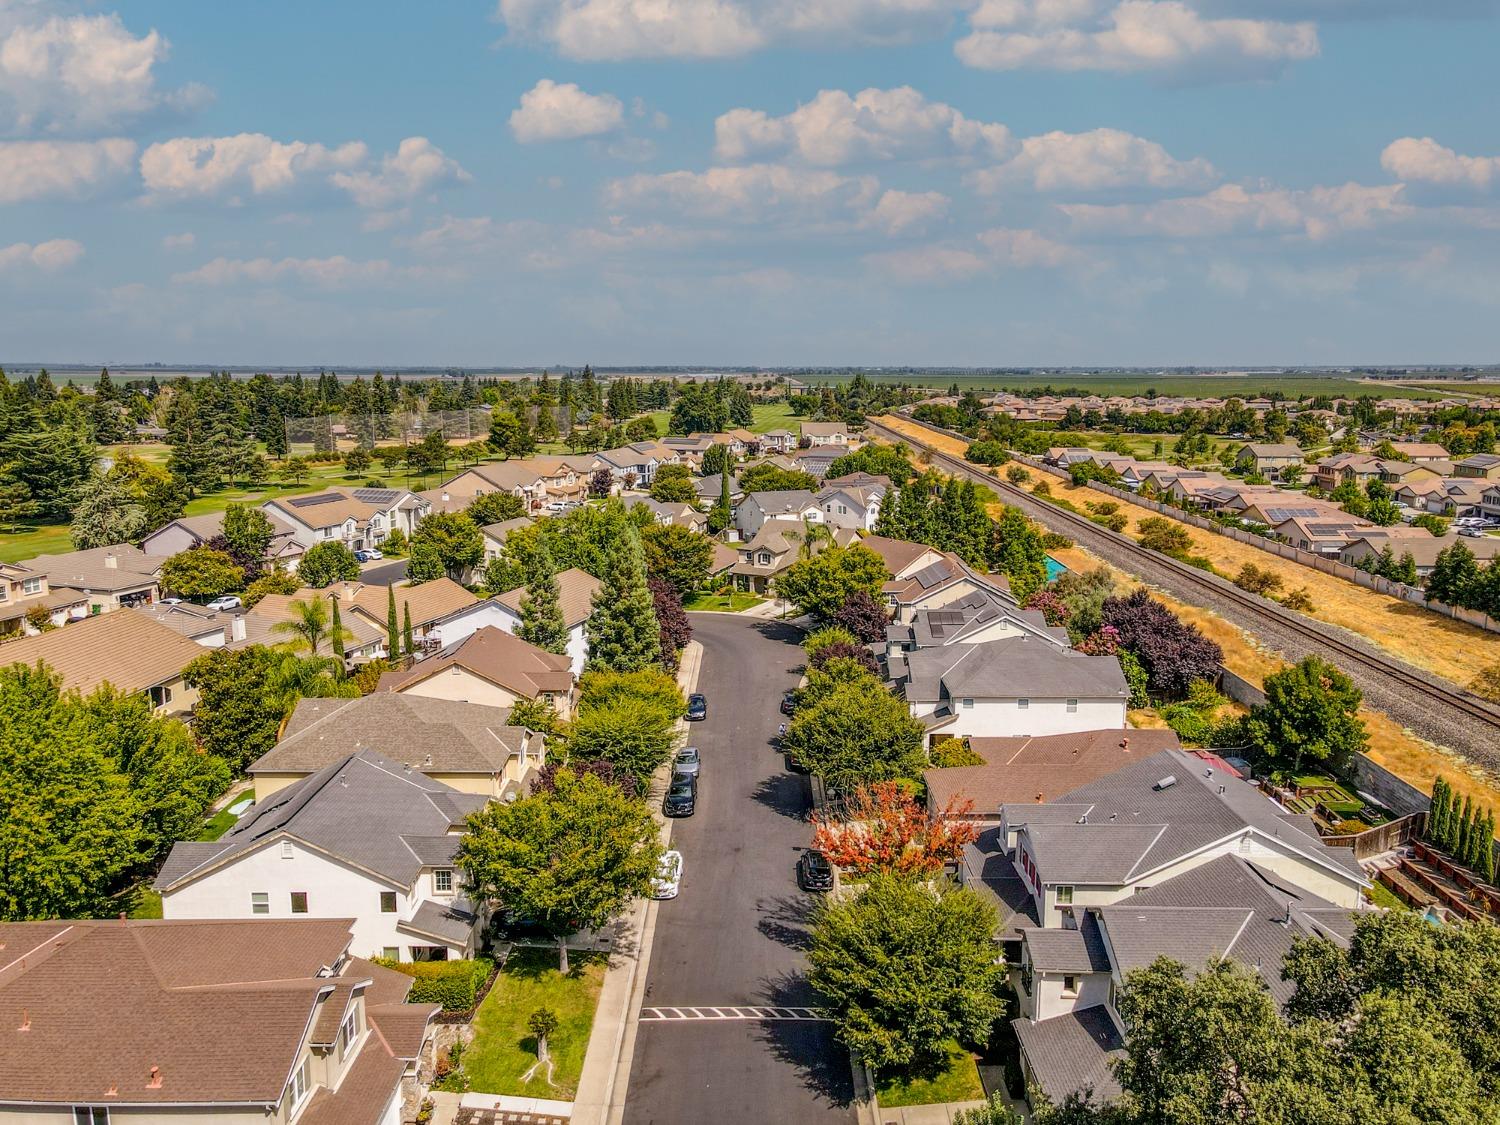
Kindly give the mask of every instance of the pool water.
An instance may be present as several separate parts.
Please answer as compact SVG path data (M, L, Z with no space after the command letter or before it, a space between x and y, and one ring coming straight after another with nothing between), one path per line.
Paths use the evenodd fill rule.
M1045 559L1047 575L1047 579L1049 582L1055 579L1060 575L1066 572L1068 568L1049 555Z

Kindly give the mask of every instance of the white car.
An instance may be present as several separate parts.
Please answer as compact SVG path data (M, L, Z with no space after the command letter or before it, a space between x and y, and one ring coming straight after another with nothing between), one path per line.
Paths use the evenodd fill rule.
M242 607L242 601L240 597L233 595L225 595L214 599L206 604L207 609L218 611L238 609Z
M651 898L661 900L676 898L680 889L680 882L683 869L683 858L680 852L672 849L663 854L659 862L656 874L651 881Z

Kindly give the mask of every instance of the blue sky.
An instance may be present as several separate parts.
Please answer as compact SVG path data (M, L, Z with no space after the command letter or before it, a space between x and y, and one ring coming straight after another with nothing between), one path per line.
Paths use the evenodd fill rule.
M1001 365L1497 362L1500 352L1500 91L1493 58L1500 31L1497 0L451 0L436 4L130 2L100 5L0 0L0 361L288 364L928 364Z

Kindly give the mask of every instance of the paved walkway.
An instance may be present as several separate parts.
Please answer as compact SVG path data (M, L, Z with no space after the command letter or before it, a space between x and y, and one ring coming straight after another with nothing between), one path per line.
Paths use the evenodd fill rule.
M981 1100L946 1104L900 1107L880 1106L878 1116L881 1125L949 1125L960 1110L982 1107L987 1103Z

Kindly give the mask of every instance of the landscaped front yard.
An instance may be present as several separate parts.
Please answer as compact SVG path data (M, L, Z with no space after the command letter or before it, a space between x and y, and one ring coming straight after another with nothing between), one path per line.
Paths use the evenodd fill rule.
M740 612L760 604L767 599L746 592L735 591L728 595L723 595L716 593L695 593L683 602L684 610L732 612Z
M974 1054L954 1043L951 1047L947 1067L935 1076L924 1078L907 1078L892 1074L877 1075L877 1100L882 1107L940 1104L984 1099L985 1095L979 1076Z
M505 964L473 1019L474 1039L461 1056L470 1091L569 1100L576 1094L608 958L601 954L570 954L571 972L565 977L558 972L557 949L515 949ZM536 1061L536 1042L527 1025L531 1015L543 1007L551 1010L558 1018L557 1028L549 1038L555 1086L549 1086L540 1072L524 1085L519 1079Z

